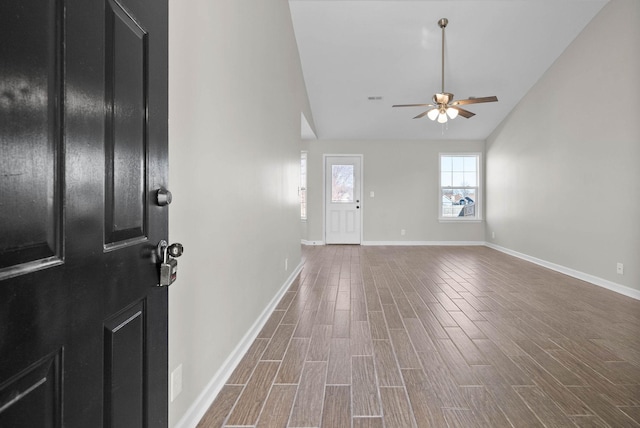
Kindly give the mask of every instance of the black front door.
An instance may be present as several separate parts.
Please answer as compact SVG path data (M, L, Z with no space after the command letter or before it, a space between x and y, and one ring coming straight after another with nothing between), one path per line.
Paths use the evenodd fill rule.
M0 427L160 427L167 425L167 290L158 286L157 243L167 237L167 207L158 206L154 193L167 185L167 0L1 0L0 5Z

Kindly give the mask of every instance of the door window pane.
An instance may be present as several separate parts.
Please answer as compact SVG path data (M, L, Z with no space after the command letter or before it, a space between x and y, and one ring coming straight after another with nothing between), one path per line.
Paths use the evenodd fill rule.
M354 165L334 165L332 167L332 203L353 203L354 199Z

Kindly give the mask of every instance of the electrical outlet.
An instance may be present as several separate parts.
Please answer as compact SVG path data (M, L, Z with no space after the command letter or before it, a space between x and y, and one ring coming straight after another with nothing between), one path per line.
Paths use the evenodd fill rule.
M370 197L373 198L375 197L375 195L374 191L370 191Z
M172 403L182 391L182 364L180 364L172 371L171 376L171 401Z
M406 231L405 229L401 229L400 233L402 236L406 235Z
M284 261L284 267L285 271L288 271L288 258L285 258Z
M495 233L493 230L491 235L492 239L495 239Z
M617 274L623 275L624 273L624 267L623 263L618 262L617 265Z

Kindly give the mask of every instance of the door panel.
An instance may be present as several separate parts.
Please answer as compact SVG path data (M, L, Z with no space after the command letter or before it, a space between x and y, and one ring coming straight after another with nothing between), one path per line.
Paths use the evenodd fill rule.
M325 243L330 244L361 244L361 239L361 156L325 156Z
M167 208L156 205L153 196L158 188L167 188L167 2L162 0L7 0L0 2L0 159L0 427L134 427L167 425L167 290L158 286L156 244L167 237Z
M106 51L105 77L106 133L105 137L106 151L106 179L105 228L106 232L105 243L109 245L122 241L146 237L146 195L145 188L147 172L146 145L146 117L148 70L147 65L147 34L119 4L113 1L108 1L107 10L105 47Z
M61 397L60 369L61 353L58 352L43 359L8 381L0 396L0 403L4 403L0 410L0 427L24 427L33 426L51 428L60 426L62 395Z
M32 7L22 2L3 2L0 23L3 32L15 36L28 30L28 37L24 37L20 44L7 42L5 37L0 45L0 125L3 134L0 142L2 170L0 182L0 222L3 226L0 242L0 279L31 271L60 261L62 244L60 240L61 205L57 203L60 193L60 166L56 154L60 146L58 115L60 108L61 69L58 59L61 52L61 35L59 29L61 14L59 5L50 0L37 0ZM30 192L30 198L16 198L12 196L26 191Z
M105 421L105 426L112 427L143 427L144 413L144 375L145 371L144 350L144 304L140 302L109 320L105 323Z

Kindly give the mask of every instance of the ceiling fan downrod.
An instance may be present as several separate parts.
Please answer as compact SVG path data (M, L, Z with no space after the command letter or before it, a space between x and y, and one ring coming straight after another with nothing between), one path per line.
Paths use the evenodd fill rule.
M445 58L444 59L445 53L445 29L448 23L448 18L441 18L438 22L438 24L442 30L442 36L441 57L442 61L441 62L442 87L441 93L444 93L445 81L445 68L444 64Z

